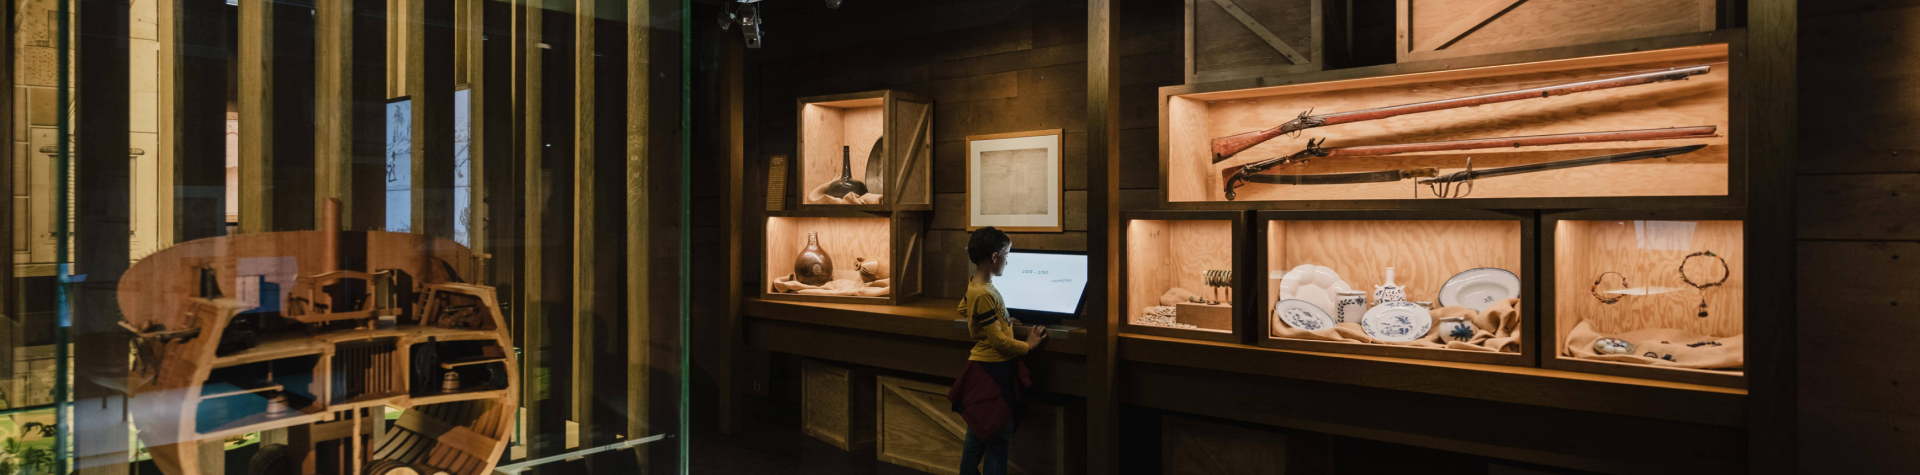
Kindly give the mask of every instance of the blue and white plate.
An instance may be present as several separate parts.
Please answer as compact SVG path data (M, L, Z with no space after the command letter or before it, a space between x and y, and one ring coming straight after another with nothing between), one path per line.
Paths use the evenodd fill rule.
M1503 269L1487 267L1472 269L1458 273L1443 284L1439 293L1440 306L1461 306L1480 312L1500 301L1520 296L1520 279L1513 273Z
M1402 301L1393 301L1384 303L1371 308L1362 319L1363 330L1370 336L1379 341L1398 342L1411 341L1424 337L1431 329L1433 322L1428 310L1414 303Z
M1324 310L1307 301L1295 299L1287 299L1277 302L1274 308L1274 317L1275 323L1298 329L1312 331L1332 328L1335 324L1335 320Z

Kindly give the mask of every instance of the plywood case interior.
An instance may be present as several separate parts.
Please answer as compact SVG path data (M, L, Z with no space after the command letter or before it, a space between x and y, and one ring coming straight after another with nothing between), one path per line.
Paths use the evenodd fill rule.
M1258 344L1264 347L1531 366L1533 342L1523 336L1531 334L1533 223L1531 212L1449 211L1262 211L1256 224L1260 229L1260 276L1257 314ZM1301 264L1330 267L1353 290L1368 293L1369 309L1376 304L1371 297L1374 287L1384 283L1387 266L1395 268L1394 283L1405 288L1407 301L1440 303L1443 284L1463 271L1482 268L1501 269L1512 273L1520 279L1520 337L1518 354L1352 342L1342 342L1281 338L1273 331L1286 323L1274 321L1273 308L1281 299L1282 277ZM1337 317L1337 309L1324 309L1328 315Z
M771 299L849 303L898 304L917 299L921 294L922 256L924 252L924 212L899 212L873 213L853 211L771 211L766 226L764 278L761 290L763 297ZM815 295L774 291L773 282L795 273L795 258L808 246L808 232L815 233L819 247L832 259L832 279L862 282L862 277L856 267L856 260L880 260L877 273L891 290L885 295L868 297L847 295Z
M1405 62L1654 37L1714 30L1717 26L1717 0L1396 0L1398 61Z
M928 210L931 206L930 189L933 105L930 101L899 91L866 92L802 98L798 100L799 157L794 175L799 177L796 186L802 209L846 208L882 210ZM870 195L879 195L875 203L850 203L814 196L813 191L822 185L840 179L845 168L850 165L850 178L868 185ZM869 175L879 178L878 183L870 183ZM843 146L850 159L843 162ZM881 170L868 170L877 165Z
M1293 74L1339 68L1347 62L1347 13L1345 0L1186 0L1186 75L1188 83L1205 82Z
M1245 308L1243 260L1246 256L1245 213L1234 211L1207 211L1203 212L1124 212L1122 246L1126 251L1121 268L1126 284L1123 289L1124 315L1123 328L1125 332L1238 343L1243 337ZM1162 296L1176 287L1218 304L1185 303L1175 306L1174 321L1192 328L1150 324L1149 308L1162 306ZM1208 272L1231 272L1222 286L1218 280L1210 284Z
M1647 378L1735 387L1744 386L1743 366L1703 369L1680 366L1708 361L1743 361L1745 324L1745 287L1744 224L1737 210L1670 210L1658 212L1580 212L1550 216L1547 221L1552 262L1550 318L1553 353L1544 361L1549 367ZM1602 336L1619 336L1636 346L1635 356L1652 352L1657 356L1625 363L1575 357L1568 338L1582 327ZM1657 338L1624 336L1632 332L1664 329L1675 331ZM1723 279L1724 283L1703 290L1695 287ZM1653 361L1674 355L1676 361ZM1683 261L1687 279L1681 278ZM1694 255L1706 250L1714 255ZM1601 299L1617 299L1609 305Z
M1511 208L1584 205L1579 199L1626 197L1701 197L1727 199L1743 166L1736 115L1738 60L1724 37L1702 36L1698 45L1456 69L1440 64L1371 67L1384 73L1407 69L1421 72L1367 76L1350 70L1303 77L1295 84L1247 88L1240 82L1163 88L1162 154L1166 203L1226 201L1224 170L1301 151L1310 139L1324 139L1327 148L1596 132L1713 126L1711 137L1628 142L1600 142L1527 147L1320 158L1275 172L1281 174L1320 174L1434 168L1441 174L1465 170L1469 159L1476 170L1704 143L1705 149L1669 157L1479 179L1457 207L1478 207L1485 199L1554 198L1558 200L1524 202ZM1314 128L1270 140L1214 163L1210 145L1212 139L1276 127L1304 113L1320 114L1362 110L1601 79L1702 65L1711 70L1687 79L1414 114ZM1238 201L1303 201L1440 200L1410 178L1395 182L1336 185L1246 184L1236 189Z

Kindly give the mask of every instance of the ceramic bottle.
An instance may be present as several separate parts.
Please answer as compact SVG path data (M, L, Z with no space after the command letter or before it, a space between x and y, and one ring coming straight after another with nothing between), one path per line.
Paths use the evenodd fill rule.
M823 285L833 280L833 265L831 257L819 246L816 233L809 230L807 246L803 248L795 260L794 268L795 279L804 284L816 286Z
M850 146L843 146L843 168L841 177L828 185L824 192L826 196L834 198L843 198L848 194L863 195L867 194L867 186L861 182L851 180Z
M1373 295L1374 301L1374 305L1378 305L1395 301L1406 301L1406 295L1404 287L1400 286L1395 283L1395 267L1387 267L1385 274L1385 284L1375 286Z

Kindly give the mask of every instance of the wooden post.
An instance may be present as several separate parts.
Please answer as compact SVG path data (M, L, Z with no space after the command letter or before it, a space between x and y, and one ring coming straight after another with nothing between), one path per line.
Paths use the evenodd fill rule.
M720 431L726 435L736 435L742 432L742 390L737 386L742 377L743 354L747 349L744 340L744 328L741 304L745 289L740 281L746 267L742 235L745 229L744 216L747 204L744 177L744 42L736 35L721 35L720 88L721 139L725 141L722 146L727 155L727 192L721 195L729 214L721 235L727 236L725 323L720 347L722 360L717 378L720 396Z
M271 187L275 162L269 155L274 148L274 133L275 105L272 100L276 83L271 80L276 6L276 2L261 0L246 0L239 4L238 82L239 134L240 161L239 170L239 232L248 233L266 232L278 229L273 210L277 201L283 198Z
M572 9L560 0L535 0L528 5L525 107L527 151L526 252L526 366L533 381L528 408L529 458L563 453L571 400L561 396L572 387L572 360L567 352L575 343L570 332L572 300L572 214L565 211L573 205L571 179L572 106L571 57L566 52L573 17L560 13Z
M78 3L75 81L78 91L86 91L86 100L77 102L79 123L75 124L74 201L74 279L80 282L71 287L72 325L74 348L127 348L124 331L119 328L118 284L129 263L130 232L129 93L129 3L116 0L85 0ZM127 473L129 424L124 393L101 382L127 379L128 355L123 351L78 351L74 352L73 407L74 463L82 475L114 475Z
M455 225L453 191L454 184L453 73L453 40L454 0L418 0L404 2L407 9L406 56L409 66L406 71L406 88L412 104L412 192L411 207L412 232L453 239Z
M652 310L650 268L667 264L650 259L652 198L648 193L650 141L650 104L651 44L649 40L652 4L650 0L628 0L626 7L626 74L625 175L626 297L626 408L627 418L625 432L630 439L652 436L651 411L652 395L648 385L651 381L652 322L657 316ZM634 451L638 467L649 468L649 449Z
M330 198L342 200L342 227L349 230L379 229L384 223L383 157L384 129L381 106L384 102L385 63L376 60L384 55L384 6L373 0L317 0L315 15L315 57L316 79L314 112L315 116L315 174L316 206L322 206Z
M5 172L5 179L0 179L0 197L6 197L8 201L0 209L0 228L9 231L0 234L0 252L12 257L15 249L14 230L26 225L14 214L15 194L20 191L14 188L15 180L26 181L26 177L16 176L15 160L27 160L13 155L14 147L8 146L0 151L0 171ZM11 67L0 68L0 83L11 89L0 93L0 110L5 112L0 119L0 130L14 131L14 115L16 83L14 62L17 46L13 34L0 35L0 60ZM0 334L0 349L11 355L16 346L14 324L21 321L13 291L0 292ZM9 257L4 265L0 265L0 289L14 289L14 258ZM5 7L0 7L0 25L14 25L17 6L9 2ZM14 381L14 367L10 357L0 363L0 376ZM12 386L3 388L12 392Z
M594 435L598 432L594 410L595 363L594 334L599 312L597 289L600 254L596 239L599 229L596 211L599 202L596 184L595 71L597 51L595 47L596 7L594 0L574 0L573 61L574 108L573 123L573 223L573 346L570 350L573 358L572 419L577 425L581 447L597 446Z
M226 30L225 3L218 0L169 0L158 5L160 119L159 128L160 153L158 218L162 220L157 249L186 241L225 234L225 118L227 91L225 54L226 41L220 34Z
M1748 97L1767 99L1752 102L1749 111L1748 227L1744 235L1747 254L1753 256L1791 256L1796 254L1795 177L1797 151L1797 101L1798 3L1791 0L1756 0L1748 3ZM1747 353L1749 408L1747 465L1753 473L1800 473L1798 437L1797 341L1795 259L1782 258L1748 259L1749 294L1744 323L1752 350Z
M1087 162L1088 178L1088 250L1090 256L1089 275L1104 276L1099 285L1093 286L1087 299L1090 318L1087 331L1090 337L1087 356L1087 467L1090 474L1111 474L1119 472L1119 414L1117 360L1118 315L1121 311L1118 282L1119 222L1119 87L1117 2L1113 0L1090 0L1088 6Z

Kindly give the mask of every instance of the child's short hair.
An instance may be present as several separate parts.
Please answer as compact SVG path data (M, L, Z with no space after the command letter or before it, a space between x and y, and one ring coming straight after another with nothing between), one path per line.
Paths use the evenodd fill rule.
M980 263L990 260L993 254L1007 248L1011 243L1010 237L1005 233L993 227L989 226L974 231L967 246L967 253L971 263Z

